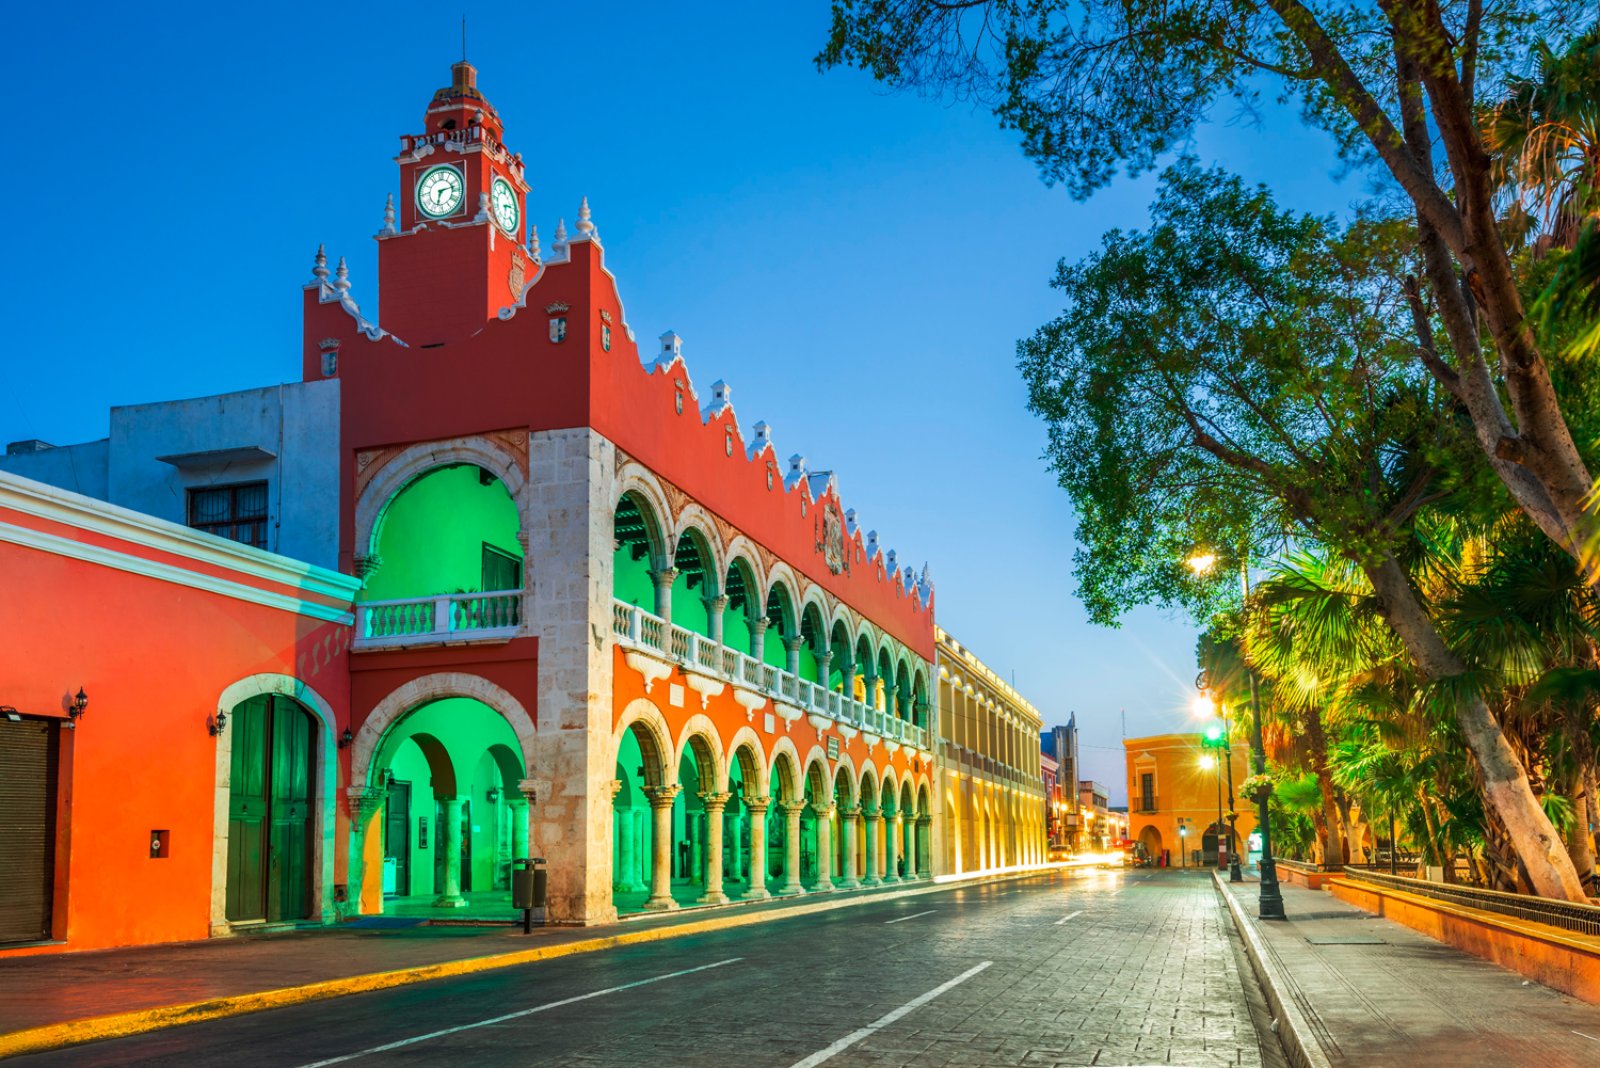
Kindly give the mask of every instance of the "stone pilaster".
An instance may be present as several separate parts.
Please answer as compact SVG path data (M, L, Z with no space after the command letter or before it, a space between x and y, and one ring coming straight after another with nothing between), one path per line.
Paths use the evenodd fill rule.
M672 588L679 571L674 567L649 571L654 587L654 604L655 614L664 620L671 622L671 608Z
M831 869L832 865L832 819L836 807L831 803L813 803L812 810L817 819L817 857L818 873L817 886L813 892L827 892L833 889Z
M750 820L750 871L749 888L744 897L750 900L761 900L771 896L766 886L767 870L767 844L766 835L768 810L771 803L770 796L746 797L744 801Z
M465 907L467 903L461 892L461 867L463 798L456 797L439 799L443 807L442 825L436 829L436 848L442 851L444 876L442 887L436 887L438 893L433 903L434 907L445 908Z
M357 915L363 913L361 904L366 875L365 855L370 825L386 800L386 792L379 789L353 786L345 788L349 825L349 852L346 887L347 903L350 914Z
M841 889L855 889L861 885L857 873L857 821L860 814L859 806L841 806L837 809L841 826L843 853L843 868L839 885Z
M803 801L783 801L778 803L780 811L784 813L786 824L785 847L785 883L779 893L783 896L799 895L805 892L800 878L800 850L801 816L808 804Z
M708 627L710 639L719 645L723 644L723 637L724 617L728 599L726 595L702 597L708 614Z
M863 804L861 812L864 818L866 865L866 872L860 884L869 887L878 885L882 882L880 851L880 814L879 807L871 801Z
M660 911L675 909L677 905L671 894L672 811L674 801L682 787L675 784L670 786L649 787L644 790L652 811L653 822L650 896L645 905L646 909Z
M723 816L726 804L731 797L729 792L700 792L698 795L704 807L707 822L706 869L704 892L697 900L703 904L719 904L727 902L728 898L723 888Z

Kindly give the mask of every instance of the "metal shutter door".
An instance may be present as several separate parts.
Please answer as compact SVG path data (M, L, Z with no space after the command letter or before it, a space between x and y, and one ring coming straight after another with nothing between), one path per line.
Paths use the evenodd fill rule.
M37 941L51 939L59 741L56 721L26 718L18 722L0 717L0 943Z

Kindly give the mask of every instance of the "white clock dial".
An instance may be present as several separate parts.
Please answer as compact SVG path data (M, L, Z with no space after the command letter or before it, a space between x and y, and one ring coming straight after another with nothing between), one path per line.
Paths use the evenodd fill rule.
M455 167L439 166L425 172L418 183L416 197L419 210L426 216L438 218L454 214L460 209L464 196L464 181L461 174Z
M505 233L512 236L516 235L519 219L519 206L515 191L509 182L502 178L496 178L491 185L491 201L496 220Z

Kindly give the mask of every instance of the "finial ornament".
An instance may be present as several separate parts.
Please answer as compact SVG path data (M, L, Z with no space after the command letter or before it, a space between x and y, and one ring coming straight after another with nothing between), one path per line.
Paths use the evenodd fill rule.
M329 274L324 245L319 244L314 260L313 276L319 282L325 282Z
M528 249L531 256L537 260L540 255L540 242L537 227L536 225L530 225L528 245Z
M552 245L552 254L557 260L565 259L568 253L569 241L563 218L559 220Z
M384 225L380 233L391 235L397 233L396 222L396 216L393 193L389 193L387 197L384 215Z
M576 226L577 230L582 237L589 238L595 236L595 227L592 221L589 203L586 196L582 198Z
M348 270L345 258L341 255L336 269L334 287L343 295L349 290L350 286L348 275Z

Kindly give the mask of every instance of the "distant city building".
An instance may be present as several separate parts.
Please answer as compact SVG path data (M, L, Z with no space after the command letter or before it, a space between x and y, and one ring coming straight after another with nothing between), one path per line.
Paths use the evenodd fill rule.
M1127 835L1151 861L1178 866L1200 866L1217 863L1219 852L1218 809L1224 816L1220 840L1225 857L1228 774L1227 764L1215 761L1220 752L1202 746L1202 735L1185 733L1126 739L1124 744L1129 802ZM1242 851L1256 827L1255 806L1237 802L1237 827ZM1235 787L1248 776L1247 753L1241 745L1232 749L1232 774Z
M1046 856L1046 824L1039 752L1033 741L1042 726L1039 711L976 656L943 630L935 627L939 687L940 735L944 740L941 757L945 804L942 869L956 873L1010 868L1038 863Z
M1058 725L1041 732L1040 741L1041 751L1051 757L1055 766L1054 792L1060 797L1056 833L1051 842L1077 852L1082 846L1082 826L1078 788L1079 750L1079 734L1076 722L1076 714L1072 712L1066 725Z

